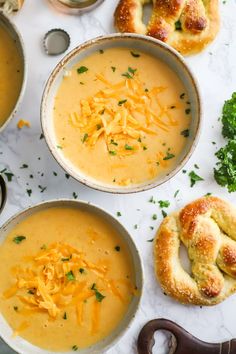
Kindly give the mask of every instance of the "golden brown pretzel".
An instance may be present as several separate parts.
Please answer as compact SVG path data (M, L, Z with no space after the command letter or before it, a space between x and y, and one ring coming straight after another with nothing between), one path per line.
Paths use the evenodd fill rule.
M115 27L121 32L129 32L149 35L165 42L172 46L184 55L192 54L200 51L214 39L219 29L219 23L218 0L129 0L120 0L115 12ZM153 10L151 18L147 26L142 22L143 9L143 5L153 2Z
M186 206L180 211L169 216L164 219L158 231L154 244L155 266L156 274L165 293L184 303L199 305L214 305L221 302L236 291L236 209L230 204L218 198L209 196L199 199ZM181 264L179 256L179 248L181 242L186 246L192 267L192 274L190 275L184 270Z

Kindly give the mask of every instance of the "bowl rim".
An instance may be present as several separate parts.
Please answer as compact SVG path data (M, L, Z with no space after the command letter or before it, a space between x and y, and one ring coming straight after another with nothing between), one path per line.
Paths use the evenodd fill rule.
M185 165L191 157L198 143L200 136L202 124L203 106L199 85L196 77L182 55L173 48L161 41L149 36L131 33L114 33L111 34L99 36L84 42L70 51L69 53L64 56L54 68L45 84L42 96L40 110L40 118L42 130L48 147L52 155L59 165L73 178L86 186L99 191L117 194L128 194L146 191L161 185L165 183L175 176ZM99 184L89 179L89 177L77 176L74 169L67 164L64 160L58 158L55 147L50 138L51 135L47 127L49 121L46 114L47 100L53 83L56 77L71 60L81 51L90 48L94 45L105 42L114 39L132 39L144 42L150 42L158 46L163 50L170 53L174 59L178 61L180 65L185 70L191 81L192 86L196 95L197 103L197 109L196 116L198 120L197 125L196 132L194 136L190 147L185 155L177 166L166 175L159 179L142 184L129 187L117 187Z
M3 18L3 24L5 20L5 22L7 27L8 27L13 31L17 38L22 52L23 75L23 78L19 95L13 108L10 114L3 124L0 128L0 133L5 130L5 129L10 123L13 119L18 110L23 99L23 97L25 93L28 74L28 62L27 62L25 46L22 35L21 34L17 27L9 17L4 12L0 10L0 24L1 22L1 18Z
M137 298L137 302L133 313L131 313L130 318L126 325L122 328L114 339L102 349L105 352L113 347L124 335L129 329L133 323L140 309L144 290L144 270L143 261L139 251L133 238L131 234L123 224L113 215L108 211L102 207L90 202L79 199L61 198L56 198L37 203L17 212L14 214L0 226L0 239L1 237L1 231L9 226L18 218L31 211L37 210L38 208L42 207L44 208L39 210L45 210L51 207L65 204L66 207L72 205L72 206L77 204L76 208L80 209L80 206L86 206L92 209L90 211L98 211L114 221L114 223L120 227L125 235L124 240L126 242L125 238L129 239L129 245L131 245L132 250L132 254L135 255L140 272L135 272L138 276L140 284L139 292L139 296ZM5 338L3 338L0 329L0 339L8 346L14 351L18 354L26 354L22 351L18 352L13 348L6 342ZM94 352L91 352L91 354L99 353L94 348ZM47 354L47 350L45 350L45 354ZM89 347L84 349L89 350ZM67 353L69 354L71 352L64 352ZM21 219L25 221L25 218ZM53 351L48 353L54 353Z

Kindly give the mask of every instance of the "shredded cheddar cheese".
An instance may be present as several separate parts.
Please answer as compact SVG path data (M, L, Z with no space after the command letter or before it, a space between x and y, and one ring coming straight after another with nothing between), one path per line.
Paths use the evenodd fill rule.
M21 119L21 120L18 121L17 125L18 129L21 129L25 126L30 127L30 122L26 120Z
M18 266L13 268L11 272L15 275L16 281L14 285L2 294L7 299L16 295L23 305L23 311L38 312L47 312L50 318L55 319L64 313L66 306L74 306L78 325L82 326L84 318L84 307L87 300L92 298L91 329L91 333L97 333L99 326L99 318L102 305L102 301L109 293L117 298L122 302L126 301L118 289L117 284L121 284L129 289L130 295L134 295L135 289L130 281L122 279L108 279L108 265L102 261L97 264L88 261L83 253L66 243L56 243L51 245L46 249L41 250L37 255L28 260L29 266L25 268ZM107 295L105 296L98 292L97 288L93 286L86 280L86 276L80 275L85 272L92 272L101 291Z
M162 92L167 88L163 87L155 87L150 90L146 89L136 74L132 79L126 79L113 85L101 74L97 74L96 79L102 82L105 87L99 91L93 96L85 100L80 100L80 112L74 112L70 113L69 118L72 125L80 130L85 137L82 141L86 144L93 146L96 144L99 138L104 137L107 148L107 151L112 155L125 156L133 154L140 149L145 149L140 140L147 134L157 135L160 129L166 132L173 126L177 124L176 120L171 115L170 108L162 105L158 96ZM127 144L131 148L126 148Z

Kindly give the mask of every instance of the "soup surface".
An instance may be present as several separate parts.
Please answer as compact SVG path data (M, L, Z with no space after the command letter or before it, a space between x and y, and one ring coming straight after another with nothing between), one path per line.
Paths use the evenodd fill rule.
M70 71L66 72L56 95L54 105L54 123L57 140L57 146L66 159L70 161L73 166L94 179L109 185L120 185L141 184L157 177L168 174L173 167L178 164L186 144L191 120L191 110L186 91L180 79L165 63L148 54L125 48L113 48L95 53L78 62Z
M119 235L106 221L94 214L73 208L58 208L54 207L47 210L37 212L20 223L13 229L0 247L0 263L5 270L0 275L0 310L2 314L12 328L14 336L19 335L28 341L42 348L57 351L68 351L87 347L99 341L111 333L117 326L124 316L132 298L137 292L134 282L134 272L129 253L124 243Z
M2 24L0 19L0 127L2 126L10 115L14 108L20 93L20 91L23 79L23 74L22 61L21 57L14 40Z

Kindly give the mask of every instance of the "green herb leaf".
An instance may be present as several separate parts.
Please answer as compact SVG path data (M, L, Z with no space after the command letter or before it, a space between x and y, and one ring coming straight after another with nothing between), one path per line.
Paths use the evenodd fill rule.
M16 311L18 311L18 307L16 306L13 307L14 311L18 312Z
M116 67L112 66L111 67L112 71L115 72L116 71Z
M117 211L119 212L116 213L118 217L122 216L121 212Z
M104 50L100 49L99 52L100 54L104 54Z
M164 210L160 211L162 212L163 219L164 218L168 215L167 214Z
M225 101L223 108L222 115L222 121L223 125L222 132L223 136L228 138L231 139L235 139L236 137L236 93L235 91L232 95L231 99Z
M191 110L192 109L189 108L185 109L186 116L187 115L189 115L191 111Z
M29 197L30 197L32 193L32 189L27 189L26 191Z
M167 160L171 159L175 157L175 155L171 153L169 153L169 150L166 154L166 155L163 159L163 160Z
M61 258L62 263L63 262L66 262L70 260L70 258L68 257L66 258Z
M131 146L127 144L125 144L125 150L133 150L135 149Z
M104 295L103 295L97 290L96 285L94 282L91 288L91 290L95 291L95 295L98 302L102 302L105 297Z
M113 150L109 150L109 154L114 156L117 155L117 152Z
M217 166L214 170L214 176L216 181L219 185L227 187L229 192L235 192L236 190L236 140L230 140L227 144L227 145L223 147L218 151L215 154L219 161L218 160Z
M176 198L178 194L180 191L181 190L176 190L175 195L174 193L174 198Z
M15 237L14 236L13 241L14 243L19 244L24 240L26 239L26 237L21 235L19 235Z
M110 144L117 146L118 146L118 142L117 144L113 139L111 139Z
M80 268L79 271L82 275L85 271L85 269L84 268Z
M153 214L152 217L153 220L157 220L157 215L155 214Z
M64 312L63 319L66 320L67 320L67 314L68 313Z
M118 103L119 106L123 106L121 105L127 102L127 99L123 99L125 100L120 100Z
M140 54L136 53L132 51L130 52L133 57L138 58L140 57Z
M120 252L120 248L121 250L120 246L115 246L115 250L118 252Z
M189 138L190 131L189 133L189 129L187 129L182 131L181 130L181 135L187 138L188 136Z
M180 20L179 20L175 22L175 30L182 30L182 26Z
M88 137L88 135L89 134L85 133L82 140L83 143L87 141Z
M147 240L147 242L153 242L154 240L154 238Z
M189 174L191 186L192 187L197 183L195 182L201 181L205 180L204 179L196 174L194 171L191 171Z
M128 67L128 70L133 76L137 70L138 69L134 69L130 67Z
M28 168L28 165L27 164L24 164L19 168L22 169Z
M167 200L160 200L158 201L160 208L168 208L170 206L170 202Z
M73 271L68 271L70 272L66 273L66 276L69 281L74 281L76 279L74 275Z
M73 351L77 351L79 349L77 345L73 345L72 348Z
M84 73L88 71L88 68L84 66L82 66L77 69L77 73L80 74Z

